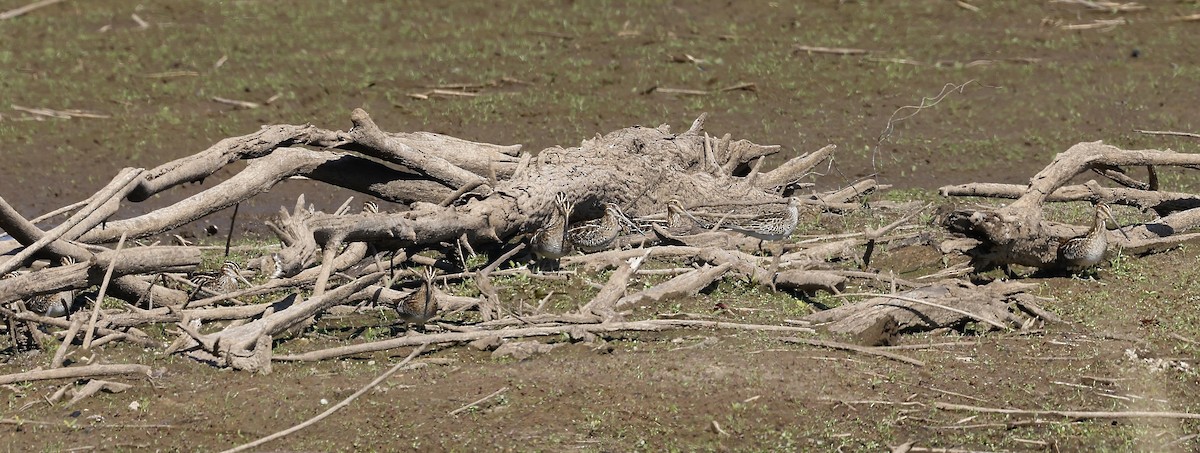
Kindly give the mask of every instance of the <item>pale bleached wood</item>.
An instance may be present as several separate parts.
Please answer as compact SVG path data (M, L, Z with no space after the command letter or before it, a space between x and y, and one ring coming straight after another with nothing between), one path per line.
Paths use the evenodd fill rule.
M76 367L59 368L47 370L34 371L4 375L0 375L0 385L41 380L62 379L76 379L81 378L132 374L133 375L144 375L149 378L151 371L151 367L137 364L101 364Z

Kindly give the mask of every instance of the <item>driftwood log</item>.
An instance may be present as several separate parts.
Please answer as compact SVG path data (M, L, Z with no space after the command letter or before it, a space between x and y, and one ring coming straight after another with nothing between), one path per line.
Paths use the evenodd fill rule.
M1026 292L1037 284L1006 281L998 281L980 287L961 280L951 280L890 295L879 295L860 302L844 305L807 316L804 320L821 324L830 332L852 336L862 343L873 346L890 344L898 334L913 333L948 328L961 330L966 323L974 323L983 330L1002 329L1008 330L1021 328L1038 319L1049 320L1057 319L1040 308Z
M547 224L555 209L555 198L561 194L575 204L571 224L601 217L606 203L616 203L630 218L660 223L670 199L685 199L697 215L720 221L779 211L787 196L799 198L806 215L861 210L858 199L882 186L869 179L826 193L799 194L815 167L831 160L833 144L764 170L764 159L781 148L706 134L702 115L684 133L672 133L668 126L623 128L567 148L553 147L531 156L519 147L472 142L435 134L383 132L363 110L354 110L349 131L332 131L311 126L273 125L244 136L225 139L196 154L150 169L125 169L93 197L55 212L72 215L48 231L25 219L0 198L0 226L17 244L0 257L0 274L21 270L0 282L0 305L49 294L86 289L105 282L104 270L112 269L111 294L127 303L119 310L93 307L96 322L85 325L24 310L19 304L0 307L10 337L23 328L44 341L60 341L39 329L72 329L61 341L101 336L94 345L122 339L158 349L160 344L137 327L163 323L179 336L163 352L186 354L201 361L244 370L270 372L274 344L301 333L319 317L371 305L395 308L417 293L428 294L443 315L476 310L478 322L433 327L457 333L414 333L386 344L389 348L476 338L511 338L565 331L578 333L581 340L600 332L723 325L712 321L624 321L632 309L652 309L670 299L692 297L725 278L740 278L798 294L845 291L848 278L880 278L875 273L826 270L831 260L868 264L873 246L917 211L884 228L768 247L776 251L767 256L762 241L723 231L702 231L684 236L659 235L657 227L617 242L632 247L562 258L563 266L617 268L596 296L571 313L543 313L546 298L530 311L502 299L492 277L514 272L545 279L570 279L564 274L537 274L509 264L522 250L524 237ZM266 247L244 268L257 270L252 287L213 294L192 287L187 278L200 266L202 249L177 238L181 245L132 245L115 252L110 245L119 238L150 241L172 230L263 193L282 180L302 176L407 206L402 212L355 211L347 205L326 213L300 199L268 224L283 247ZM238 159L249 164L233 176L175 204L129 218L115 219L124 203L136 203L185 183L202 181ZM669 271L673 277L655 286L630 290L632 279L647 271ZM450 295L433 282L473 280L478 296ZM441 273L423 284L404 268L416 265L439 269ZM690 267L646 270L647 260L685 261ZM487 267L467 264L478 248L492 255ZM806 329L782 326L757 326L758 330L801 332ZM547 329L523 333L517 327L544 322ZM881 202L874 205L905 210L914 206ZM993 310L982 315L1011 322ZM953 320L936 318L936 325L951 325Z
M945 196L970 196L1016 199L1012 203L997 209L955 209L943 216L943 224L949 231L980 241L970 252L976 268L980 270L1007 264L1016 264L1041 268L1062 267L1058 260L1058 246L1062 241L1086 233L1087 227L1045 221L1045 204L1049 202L1086 201L1131 206L1156 212L1160 218L1142 224L1118 226L1123 234L1109 233L1109 243L1133 252L1153 251L1199 237L1193 233L1184 234L1200 225L1200 206L1196 195L1160 191L1156 167L1165 166L1200 168L1200 155L1156 150L1125 150L1098 142L1078 143L1059 155L1023 187L996 184L978 183L941 187L940 192ZM1082 185L1067 185L1074 177L1091 171L1122 187L1109 188L1091 179ZM1148 174L1145 182L1129 175L1128 168L1145 167Z

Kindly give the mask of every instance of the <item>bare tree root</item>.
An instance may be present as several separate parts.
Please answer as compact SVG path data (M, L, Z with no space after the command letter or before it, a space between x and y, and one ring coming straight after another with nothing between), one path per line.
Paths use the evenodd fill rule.
M952 232L979 240L980 244L971 251L976 269L986 269L997 265L1016 264L1044 268L1060 267L1062 263L1058 262L1058 246L1063 240L1083 234L1084 228L1045 221L1043 208L1046 202L1075 199L1130 205L1154 210L1167 215L1155 221L1139 225L1121 227L1125 235L1110 235L1110 241L1120 247L1156 250L1168 244L1177 244L1191 237L1181 234L1200 225L1200 210L1194 209L1197 197L1187 194L1158 192L1155 166L1175 166L1200 169L1200 156L1170 151L1148 150L1124 150L1098 142L1078 143L1059 155L1031 179L1031 183L1018 194L1011 187L998 185L977 185L949 186L941 188L942 194L1013 198L1017 199L1005 207L985 210L959 209L944 215L943 225ZM1063 186L1074 177L1091 170L1117 183L1132 188L1106 188L1091 180L1083 186ZM1150 168L1150 182L1140 182L1128 176L1123 168L1133 166Z
M213 362L220 366L225 366L248 371L270 373L272 337L335 305L369 298L369 291L362 291L382 277L383 273L376 273L358 279L322 295L313 297L255 321L229 328L213 334L200 335L182 325L179 327L187 331L192 340L177 350L190 351L193 358Z
M1015 329L1028 326L1037 313L1045 313L1029 298L1019 296L1036 284L998 281L982 286L976 286L962 280L952 280L891 295L883 295L809 315L803 319L815 323L828 323L823 327L831 332L850 335L866 343L887 344L896 333L913 333L943 328L962 329L966 323L974 322L984 330L997 329Z
M912 236L891 232L916 212L879 229L813 238L793 243L771 243L719 229L672 237L662 226L668 200L685 199L698 224L740 221L779 211L785 195L799 198L804 219L868 209L911 209L914 204L873 202L866 195L885 187L868 178L829 192L796 193L833 160L834 144L766 169L764 162L781 148L706 133L703 114L683 133L672 133L668 126L624 128L584 141L577 147L545 149L534 157L515 146L490 145L427 133L390 133L381 130L365 111L354 110L346 132L308 126L272 125L247 135L225 139L196 154L148 170L126 169L96 195L60 211L76 210L69 220L43 233L0 199L0 226L22 245L0 266L11 270L29 266L34 259L75 259L0 281L0 304L97 285L111 264L113 294L129 303L119 310L98 310L94 328L16 308L0 307L0 314L14 322L71 330L65 339L99 336L92 346L122 339L158 349L162 346L136 328L150 324L173 324L179 336L163 353L182 353L211 365L268 373L273 360L312 360L409 346L564 334L581 341L605 332L648 331L701 327L811 333L804 327L735 324L708 320L624 321L637 308L651 308L668 300L692 297L726 279L741 279L793 293L846 293L848 278L888 279L872 272L824 270L840 262L868 264L875 244ZM305 203L303 195L268 224L283 246L252 259L245 268L260 271L249 286L193 289L179 273L194 273L201 262L201 247L129 245L118 261L106 245L123 236L134 239L154 237L264 193L283 180L302 176L408 206L399 212L380 212L369 204L357 213L347 204L329 213ZM544 310L552 294L535 303L505 301L504 275L564 281L578 278L573 269L538 274L521 265L524 237L550 224L560 195L575 204L568 225L600 218L610 202L647 228L614 241L636 247L562 257L563 267L616 268L597 294L576 311L551 313ZM962 317L1004 327L1041 315L1021 291L945 284L940 289L916 288L885 300L895 313L877 308L830 310L831 330L851 331L872 319L890 320L895 330L962 325ZM438 315L423 319L402 338L292 356L272 357L273 345L303 332L324 314L365 314L364 305L397 309L419 300L432 301ZM185 183L202 181L239 159L248 161L244 169L191 197L137 216L110 221L126 202L139 202ZM411 277L413 265L439 269L432 280L457 291L471 282L479 295L461 296ZM670 276L664 283L631 289L631 282L647 272ZM239 262L207 281L244 280ZM1131 185L1137 182L1106 166L1105 175ZM913 288L916 284L891 277L891 285ZM645 265L669 260L670 270ZM477 249L491 264L479 268ZM1184 197L1159 199L1159 206Z

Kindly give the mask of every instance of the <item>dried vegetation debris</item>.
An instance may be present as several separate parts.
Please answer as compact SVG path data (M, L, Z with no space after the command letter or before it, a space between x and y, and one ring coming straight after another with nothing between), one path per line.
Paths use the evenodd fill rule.
M269 373L273 360L314 360L422 344L461 343L561 334L583 341L608 332L713 327L786 333L812 333L811 327L727 323L695 319L625 320L639 309L699 294L725 279L741 279L803 298L817 292L844 293L849 279L882 280L877 273L845 270L839 262L868 268L875 245L912 239L913 234L895 232L926 207L911 203L871 202L877 212L901 211L900 219L878 229L813 237L797 243L781 241L807 219L862 211L863 196L882 186L868 179L835 191L801 193L812 185L801 182L834 154L832 145L763 170L764 158L780 148L706 134L703 115L684 133L671 133L669 126L626 128L583 141L579 147L546 149L534 157L517 147L471 142L436 134L383 132L362 109L353 111L350 131L332 131L309 126L274 125L245 136L228 138L199 153L148 170L127 168L95 196L74 206L70 219L45 232L0 201L0 226L20 243L0 265L5 274L42 258L70 257L75 263L22 272L0 282L0 301L5 304L69 290L84 291L81 304L95 313L91 323L45 316L15 304L1 308L13 350L57 342L42 331L73 329L58 351L68 351L75 336L98 337L97 343L132 341L165 354L181 353L218 366ZM210 276L198 274L203 249L190 245L143 245L139 242L248 199L291 176L304 176L408 207L403 211L382 213L373 201L354 214L348 203L328 214L306 204L303 197L268 224L283 247L257 249L257 256L228 262ZM817 314L808 319L836 332L908 331L961 327L965 318L1002 329L1028 327L1041 312L1019 285L974 285L951 280ZM407 335L394 339L298 354L273 355L279 343L307 332L317 318L365 306L392 307L410 324ZM612 272L593 297L565 310L544 310L547 297L535 306L504 299L494 280L501 275L546 279L568 278L582 268ZM125 201L137 202L187 182L201 180L238 159L251 163L228 179L178 203L132 218L108 221ZM535 272L521 264L526 239L552 228L558 233L544 235L566 252L574 244L592 253L548 256L567 271ZM660 282L635 291L630 282L652 262L677 266ZM95 309L97 295L86 290L109 284L119 303ZM176 337L168 346L139 328L158 324ZM476 287L465 296L452 294L442 287L448 283ZM114 250L105 246L120 237L139 244ZM417 298L425 301L421 310L408 310Z

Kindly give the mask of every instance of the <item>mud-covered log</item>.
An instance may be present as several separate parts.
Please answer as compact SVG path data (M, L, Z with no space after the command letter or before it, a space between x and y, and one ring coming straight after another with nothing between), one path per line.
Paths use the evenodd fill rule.
M824 291L835 294L845 291L846 277L834 273L810 270L789 270L777 273L773 282L776 288L801 292L814 293L818 291Z
M658 302L672 298L695 296L703 289L722 277L734 264L727 262L716 266L705 266L688 273L673 278L648 289L623 297L614 304L615 310L630 306L639 306L647 303Z
M810 315L803 319L816 323L829 323L824 327L832 332L854 336L861 336L871 331L880 329L882 325L894 322L895 330L901 333L913 333L942 328L961 328L965 323L972 322L989 329L1000 325L1014 328L1022 326L1027 318L1025 313L1013 309L1012 304L1018 294L1033 288L1036 284L1013 282L996 282L983 286L976 286L964 281L955 280L902 292L893 296L883 295Z

